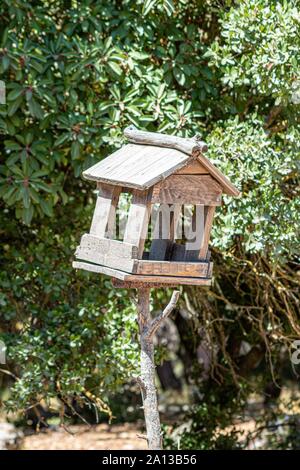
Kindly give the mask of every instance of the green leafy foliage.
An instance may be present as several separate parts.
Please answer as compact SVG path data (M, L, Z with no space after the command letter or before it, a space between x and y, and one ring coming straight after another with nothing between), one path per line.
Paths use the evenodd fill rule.
M77 276L71 266L71 262L75 240L74 235L79 229L74 225L67 229L68 217L63 214L59 221L49 227L41 227L37 230L19 232L15 221L11 222L10 229L17 231L13 246L10 241L4 242L2 258L6 264L6 270L1 272L1 336L8 348L8 367L15 371L16 380L10 399L7 403L7 407L26 409L30 403L38 401L45 395L48 402L59 394L65 401L70 396L80 396L89 390L95 395L105 397L108 391L117 390L122 383L135 375L138 355L137 342L132 341L137 332L134 308L122 297L120 292L111 290L107 280L100 280L100 284L93 282L88 275ZM24 237L28 241L23 245Z
M123 141L123 128L131 123L140 128L185 136L199 134L209 145L208 155L243 193L238 199L225 198L225 205L218 210L213 232L213 245L217 258L214 287L208 292L197 289L187 292L198 313L197 321L205 320L213 344L219 344L219 384L228 373L236 387L240 364L228 346L230 339L247 339L253 347L266 341L269 356L279 355L278 340L281 344L298 336L299 304L299 89L300 43L299 28L300 6L298 0L197 1L193 0L128 0L38 1L32 2L3 0L0 6L0 78L6 83L6 104L0 104L0 155L1 253L0 332L8 346L9 366L14 369L16 379L9 402L11 408L25 408L46 397L83 395L85 389L104 399L137 372L136 324L130 299L101 278L72 272L72 256L81 234L88 229L93 209L93 187L80 179L81 172L120 146ZM217 408L209 435L214 436L213 425L218 426L220 412ZM195 420L202 423L206 415L204 403ZM206 448L212 445L212 438L205 443Z
M241 123L238 118L232 118L217 124L212 131L208 138L211 160L229 176L242 190L243 197L239 199L225 198L226 203L218 216L218 223L214 228L214 246L223 251L228 250L232 244L232 236L240 237L245 251L249 253L263 253L269 256L274 260L283 259L288 259L299 254L299 250L300 204L297 175L299 170L299 162L295 156L298 150L289 133L285 137L284 145L278 138L278 145L272 142L271 137L265 132L263 120L257 115L250 115Z
M298 170L297 149L299 106L297 102L297 76L299 41L297 34L298 17L297 2L241 2L239 7L221 11L219 36L209 43L205 31L210 25L196 26L197 14L203 14L207 21L218 22L211 8L182 1L177 6L170 2L124 2L122 16L113 2L86 2L77 3L62 15L60 4L47 6L44 2L36 2L32 24L33 8L26 4L16 7L6 1L12 19L7 24L2 37L2 74L7 84L7 104L1 106L3 129L1 177L1 195L6 205L15 210L15 216L29 225L34 217L53 216L56 204L67 204L69 197L64 190L66 178L79 177L83 169L97 161L122 142L122 130L130 121L140 127L185 135L200 132L208 139L211 154L224 171L244 191L242 200L232 203L232 215L226 214L226 230L229 244L234 234L251 232L250 239L244 236L246 249L257 251L266 248L282 235L282 226L268 226L266 233L261 221L279 218L284 227L286 247L294 237L299 203L294 176ZM250 209L259 192L264 194L261 203L264 208L255 207L255 214ZM278 242L274 254L285 254L288 250ZM191 14L193 22L185 20ZM173 12L165 16L164 11Z
M164 442L168 449L212 450L235 450L243 448L243 446L238 431L233 424L230 428L227 423L231 423L241 407L242 401L237 399L233 392L225 401L223 396L217 391L216 395L210 391L206 390L202 404L192 407L186 418L188 419L179 427L165 427Z

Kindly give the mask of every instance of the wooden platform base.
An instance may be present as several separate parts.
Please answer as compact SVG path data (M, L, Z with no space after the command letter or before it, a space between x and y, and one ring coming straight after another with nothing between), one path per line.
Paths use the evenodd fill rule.
M112 285L116 288L132 289L151 288L174 288L178 287L178 283L176 284L172 284L171 282L167 284L166 283L156 282L150 281L152 282L138 281L123 281L119 279L113 278L111 279Z
M184 277L180 276L168 276L146 275L129 274L125 272L99 265L87 263L87 262L76 261L72 264L74 268L107 275L121 282L114 281L114 285L117 287L137 287L159 287L166 286L189 285L207 286L211 285L211 278Z

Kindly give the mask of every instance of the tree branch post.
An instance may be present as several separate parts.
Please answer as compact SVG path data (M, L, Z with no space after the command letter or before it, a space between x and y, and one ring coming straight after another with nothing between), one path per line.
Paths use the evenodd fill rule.
M176 305L179 297L179 292L174 290L171 300L162 313L152 320L150 313L150 288L142 288L137 289L138 295L137 307L141 349L140 358L140 367L141 373L138 382L140 386L142 397L146 428L148 445L149 449L154 450L162 450L162 439L156 386L155 385L155 372L154 353L153 338L155 333L162 323L170 314Z

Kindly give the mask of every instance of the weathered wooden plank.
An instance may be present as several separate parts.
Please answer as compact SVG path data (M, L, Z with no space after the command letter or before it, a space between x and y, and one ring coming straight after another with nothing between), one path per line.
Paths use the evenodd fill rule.
M203 155L202 154L198 156L198 159L200 163L219 183L222 187L223 188L223 192L227 194L235 197L240 195L240 191L234 186L224 174Z
M102 274L116 278L121 280L126 278L127 274L125 272L114 269L100 265L92 264L85 262L80 261L76 261L72 263L73 268L85 270L91 272Z
M188 139L172 136L154 133L145 133L134 128L130 128L124 131L129 139L136 143L126 145L115 152L95 165L83 172L84 178L101 182L127 187L139 189L147 189L175 172L182 170L183 175L186 167L190 165L189 173L197 174L198 170L192 167L197 165L193 160L197 159L201 167L201 173L205 171L213 176L221 185L225 193L236 197L240 194L238 189L203 155L206 145L194 138Z
M147 283L150 285L154 283L159 283L163 285L202 285L200 286L207 285L211 285L211 279L191 277L171 276L152 276L140 275L128 274L124 279L124 281L137 282L142 282L143 284Z
M129 273L134 271L134 267L136 263L136 260L116 257L112 254L102 255L92 250L87 250L86 248L78 247L75 255L77 259L90 262L99 265L101 265L115 269L119 269Z
M214 216L215 212L215 207L211 206L207 206L209 207L205 207L205 224L203 238L202 244L199 253L199 259L205 259L207 258L208 246L210 239L211 230Z
M136 245L124 242L118 240L114 240L100 237L89 234L84 234L81 239L81 246L89 248L91 246L92 249L96 249L100 255L101 254L105 255L108 253L112 253L116 256L127 259L137 259L138 249Z
M152 240L165 239L165 240L169 239L170 233L171 215L172 217L170 206L167 204L160 204L157 211L152 211L151 223L152 233Z
M168 261L164 261L140 260L137 264L135 274L152 275L158 275L162 276L166 275L170 276L201 277L207 278L210 271L210 263L206 262L196 262L192 263Z
M208 170L202 165L200 164L198 160L192 160L192 161L182 168L176 171L174 174L183 174L187 175L200 174L209 174Z
M134 142L140 144L153 145L161 147L170 147L178 150L187 154L191 155L196 152L203 152L207 151L207 145L202 141L194 137L192 138L185 138L169 135L159 133L147 132L138 130L135 126L131 125L124 130L124 134L128 139L129 141Z
M113 277L111 280L112 284L115 288L132 289L151 288L155 288L178 287L178 283L175 282L177 278L173 278L173 282L169 281L167 284L164 282L155 281L151 280L150 282L140 281L124 281Z
M145 286L146 285L153 287L176 285L190 285L209 286L211 283L211 278L184 277L178 276L153 276L141 275L129 274L116 269L112 269L108 267L91 264L77 261L72 264L74 268L81 269L96 273L101 274L107 275L120 280L124 281L124 283L128 283L127 288L134 288L135 282L137 286L141 284Z
M105 237L112 238L114 234L116 213L116 208L121 190L121 187L118 187L102 183L98 185L98 193L94 212L90 230L91 234L101 237Z
M171 207L171 214L170 229L169 238L171 242L174 242L176 238L178 225L179 224L181 220L181 216L182 206L179 204L172 204Z
M142 258L144 247L145 241L147 237L148 229L148 225L150 216L151 208L151 196L152 190L143 192L136 190L133 194L132 202L130 207L124 236L124 242L129 243L138 247L138 259Z
M193 158L175 149L149 146L143 145L128 144L115 152L95 165L83 172L83 178L111 184L119 186L143 190L148 189L157 182L162 180L187 164Z
M76 258L112 268L117 268L131 273L135 264L134 260L137 258L138 250L137 246L119 241L100 238L86 233L81 239L80 245L77 249L75 253Z
M217 206L221 204L222 187L209 175L172 175L160 184L153 186L152 203L157 203L170 204L174 203L179 204L185 204L212 205Z
M205 222L204 205L196 205L193 212L192 217L189 228L186 238L187 238L186 247L186 259L190 259L189 256L189 251L193 251L197 250L199 251L202 245L204 234Z
M209 269L207 275L208 278L211 278L212 277L213 267L213 262L209 262Z

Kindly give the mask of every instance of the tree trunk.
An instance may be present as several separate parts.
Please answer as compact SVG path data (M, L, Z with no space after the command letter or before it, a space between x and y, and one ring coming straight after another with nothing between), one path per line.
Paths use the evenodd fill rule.
M154 353L153 338L156 332L163 322L170 314L176 305L179 297L179 291L174 291L171 299L169 303L163 311L152 320L149 307L150 301L150 288L141 287L137 289L138 293L138 301L137 305L138 315L138 320L140 332L141 354L140 358L141 372L140 376L138 380L141 389L146 427L148 446L150 450L162 450L162 439L156 387L155 384L155 374Z
M162 442L160 420L158 409L157 393L155 383L154 349L152 336L149 336L149 328L151 323L151 319L149 307L150 299L150 288L143 288L138 290L138 319L140 331L141 354L140 357L141 372L140 381L147 435L148 445L149 449L154 450L162 450Z

